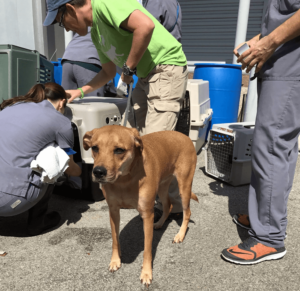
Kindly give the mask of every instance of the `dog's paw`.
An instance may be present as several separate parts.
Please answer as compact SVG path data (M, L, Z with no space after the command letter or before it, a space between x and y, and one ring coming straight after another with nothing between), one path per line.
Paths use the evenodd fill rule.
M143 269L141 273L140 279L141 283L147 286L147 287L151 284L152 280L152 270L148 271L146 271Z
M115 261L111 261L109 267L109 271L113 273L114 272L118 270L121 266L121 260L113 260Z
M179 232L174 238L172 243L182 243L184 239L185 235L181 235Z

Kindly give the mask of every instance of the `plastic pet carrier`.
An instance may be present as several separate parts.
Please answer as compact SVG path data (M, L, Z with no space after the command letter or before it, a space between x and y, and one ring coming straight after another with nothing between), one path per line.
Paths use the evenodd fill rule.
M205 160L205 169L206 173L234 186L249 184L251 176L251 152L254 127L253 123L245 122L241 123L214 124L212 129L210 130L206 147Z
M60 181L62 181L54 188L54 193L72 198L77 198L86 200L97 201L105 199L99 185L101 184L92 182L92 171L94 163L92 156L91 149L85 151L83 147L83 138L86 132L98 128L108 125L119 125L122 119L122 116L125 111L127 103L127 98L90 97L86 97L83 99L75 100L67 106L65 114L72 122L75 143L73 149L77 152L74 156L74 161L80 165L82 169L82 174L80 178L76 177L68 179L64 176Z
M194 145L197 153L204 144L209 122L212 117L212 109L210 108L209 87L209 81L197 80L191 79L193 80L188 80L186 94L179 114L178 121L176 126L176 130L190 137Z
M42 56L39 52L26 49L16 46L7 44L5 45L0 45L0 103L5 100L14 97L26 94L32 86L38 83L42 83L53 82L53 72L54 68L52 63L47 60L46 57Z

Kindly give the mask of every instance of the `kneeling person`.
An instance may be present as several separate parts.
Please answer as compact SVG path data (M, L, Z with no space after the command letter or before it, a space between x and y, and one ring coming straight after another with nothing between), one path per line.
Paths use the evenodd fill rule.
M29 210L28 225L28 233L31 235L37 235L44 231L57 225L60 221L60 215L56 212L46 214L48 208L48 204L55 184L50 184L42 183L39 174L32 171L30 164L43 149L50 144L55 143L61 148L66 150L73 147L73 133L71 123L69 119L63 115L65 107L67 103L67 95L62 87L54 83L48 83L44 85L40 84L33 86L28 93L24 96L17 97L4 101L0 106L0 148L0 216L4 217L9 216L14 216ZM76 176L81 175L81 169L73 160L73 156L70 156L69 167L65 172L67 175Z

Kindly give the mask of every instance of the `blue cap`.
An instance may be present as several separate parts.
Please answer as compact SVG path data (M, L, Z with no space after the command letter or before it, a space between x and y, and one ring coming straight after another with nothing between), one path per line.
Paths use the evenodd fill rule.
M48 26L52 24L54 21L56 17L58 12L58 8L63 5L71 1L72 0L47 0L47 11L48 9L47 15L43 24L44 26Z

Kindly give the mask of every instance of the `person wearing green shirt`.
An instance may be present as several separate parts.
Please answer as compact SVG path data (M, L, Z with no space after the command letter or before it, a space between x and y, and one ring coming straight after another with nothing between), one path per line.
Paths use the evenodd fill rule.
M134 115L130 110L128 120L127 127L136 127L141 135L167 130L175 130L181 105L185 95L188 76L186 57L179 42L144 8L135 0L47 0L48 13L44 22L45 26L57 23L67 31L71 30L82 36L87 35L88 27L92 27L91 32L93 42L97 49L102 66L102 70L87 84L76 90L67 91L71 96L69 103L75 99L93 91L109 82L116 75L116 65L122 68L121 80L129 85L132 81L132 75L135 74L140 78L132 95ZM182 211L181 204L173 202L180 199L177 182L175 177L170 186L169 196L173 207L172 212L177 213ZM148 215L154 216L154 212Z

